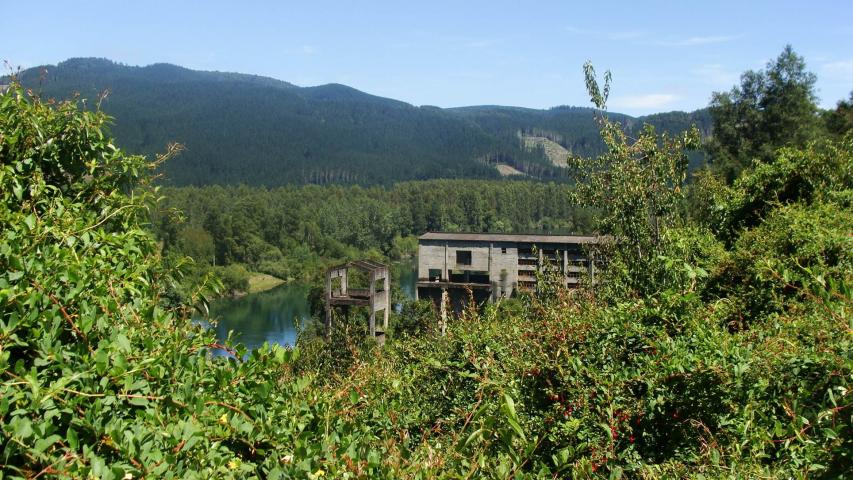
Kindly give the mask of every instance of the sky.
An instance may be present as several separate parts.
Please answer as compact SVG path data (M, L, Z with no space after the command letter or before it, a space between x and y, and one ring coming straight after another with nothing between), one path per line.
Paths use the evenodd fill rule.
M41 0L27 7L10 0L0 0L0 12L21 12L14 15L0 15L0 59L25 68L59 62L72 57L102 57L133 66L167 62L195 69L240 72L267 76L304 86L339 82L372 94L402 100L413 104L445 107L490 104L543 108L559 105L590 106L584 87L582 65L589 59L600 73L609 69L614 76L608 109L635 115L674 110L694 110L708 105L712 92L730 90L745 70L761 70L789 44L805 58L809 70L818 76L817 91L821 107L830 108L853 92L853 0L769 1L501 1L299 1L63 1Z

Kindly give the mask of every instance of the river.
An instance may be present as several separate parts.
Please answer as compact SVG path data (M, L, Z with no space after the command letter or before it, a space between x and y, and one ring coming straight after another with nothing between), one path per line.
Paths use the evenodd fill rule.
M295 345L298 325L311 320L309 297L310 285L302 282L288 282L270 290L232 299L219 299L210 305L210 314L215 323L214 327L219 341L227 338L229 331L233 331L235 339L252 350L266 342L284 345ZM406 298L413 298L417 276L417 262L415 258L391 265L392 288L397 286Z

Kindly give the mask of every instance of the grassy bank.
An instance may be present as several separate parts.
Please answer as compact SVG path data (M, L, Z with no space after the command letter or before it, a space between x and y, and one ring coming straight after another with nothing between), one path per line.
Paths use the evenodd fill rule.
M285 283L285 281L279 278L263 273L254 272L249 275L248 282L248 288L247 293L251 294L266 291Z

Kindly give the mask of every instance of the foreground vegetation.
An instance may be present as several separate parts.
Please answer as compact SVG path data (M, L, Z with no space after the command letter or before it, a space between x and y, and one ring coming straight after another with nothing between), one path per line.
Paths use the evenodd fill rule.
M119 151L102 132L104 117L67 104L51 105L32 98L15 85L0 97L0 371L0 426L3 438L0 463L3 478L63 477L68 478L514 478L849 477L853 468L853 364L851 299L853 268L853 136L815 138L746 165L730 186L707 173L690 193L703 211L684 216L686 156L682 152L696 141L695 134L661 138L649 127L633 141L603 115L599 118L607 153L594 160L573 159L582 198L600 212L600 227L620 240L609 245L605 282L598 288L565 291L543 276L537 295L465 312L438 336L429 305L409 304L395 320L394 336L382 350L363 340L364 323L343 318L329 339L306 336L293 351L273 346L247 352L237 345L231 358L209 356L216 338L190 321L187 308L165 297L180 270L164 267L160 246L143 227L157 191L145 187L146 160ZM586 80L597 106L603 108L609 88L600 89L590 67ZM197 304L217 285L204 282L186 296Z

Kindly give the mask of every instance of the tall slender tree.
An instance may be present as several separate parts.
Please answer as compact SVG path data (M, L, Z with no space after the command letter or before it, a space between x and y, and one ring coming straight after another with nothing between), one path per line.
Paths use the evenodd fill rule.
M714 92L710 106L714 124L713 136L708 145L712 163L731 182L740 171L756 162L763 162L773 157L775 150L783 146L802 146L817 134L820 126L815 88L816 75L807 71L804 58L796 54L788 44L776 59L768 63L764 71L748 71L742 74L740 85L727 92Z

